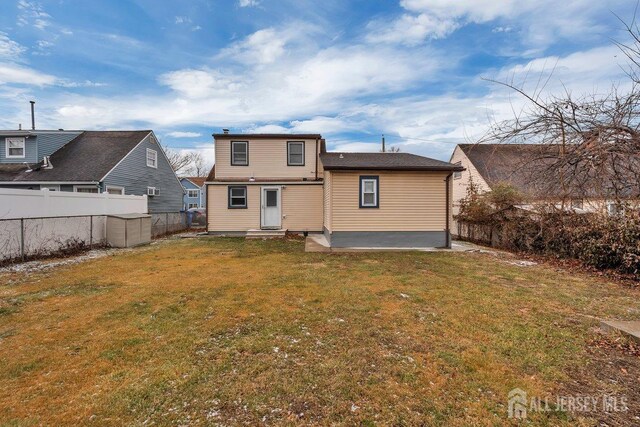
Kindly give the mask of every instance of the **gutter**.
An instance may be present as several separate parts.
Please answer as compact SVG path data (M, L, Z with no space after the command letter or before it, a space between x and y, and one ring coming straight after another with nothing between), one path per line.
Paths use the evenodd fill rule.
M446 176L445 182L446 190L445 188L446 198L446 226L445 230L446 234L446 248L450 249L451 247L450 219L450 203L451 199L450 194L450 181L452 176L452 172Z

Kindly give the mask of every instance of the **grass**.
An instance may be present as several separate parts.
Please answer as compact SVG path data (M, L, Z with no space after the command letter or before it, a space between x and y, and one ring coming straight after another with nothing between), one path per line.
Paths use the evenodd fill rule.
M614 384L601 374L608 363L594 359L590 345L599 318L640 319L639 291L599 279L558 271L546 266L517 267L491 255L463 253L410 253L306 254L300 241L249 241L222 238L163 242L148 248L39 273L0 273L0 425L125 424L277 424L448 425L510 425L507 415L507 393L516 386L536 396L578 393L632 393L640 374L636 364L625 365L626 377ZM603 415L551 412L530 414L529 425L592 425ZM635 406L613 420L624 424L638 410Z

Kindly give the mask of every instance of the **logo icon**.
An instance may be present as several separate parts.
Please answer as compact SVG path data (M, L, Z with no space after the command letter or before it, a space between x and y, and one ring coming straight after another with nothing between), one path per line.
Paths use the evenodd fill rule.
M527 393L519 388L515 388L508 393L508 417L518 419L526 419L527 415Z

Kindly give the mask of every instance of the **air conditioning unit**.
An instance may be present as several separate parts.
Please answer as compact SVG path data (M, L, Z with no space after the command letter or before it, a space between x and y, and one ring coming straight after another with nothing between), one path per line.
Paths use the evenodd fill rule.
M147 187L147 195L150 196L154 196L156 193L156 188L154 187Z

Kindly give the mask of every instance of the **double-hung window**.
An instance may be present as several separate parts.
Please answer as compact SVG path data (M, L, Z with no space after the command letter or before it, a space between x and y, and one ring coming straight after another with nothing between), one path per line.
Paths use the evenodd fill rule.
M148 167L157 168L157 152L158 151L147 148L146 153L146 164Z
M231 141L231 166L248 166L248 141Z
M6 158L25 158L25 138L6 138L5 143L6 141Z
M360 208L379 208L379 176L360 176Z
M242 209L247 208L247 186L228 186L228 209Z
M188 197L191 198L195 198L199 197L199 190L195 189L188 189Z
M453 174L453 178L456 179L460 179L462 176L462 172L460 171L454 171ZM462 161L459 161L454 164L457 166L461 166Z
M287 141L287 166L305 166L305 155L304 150L305 146L303 141Z

